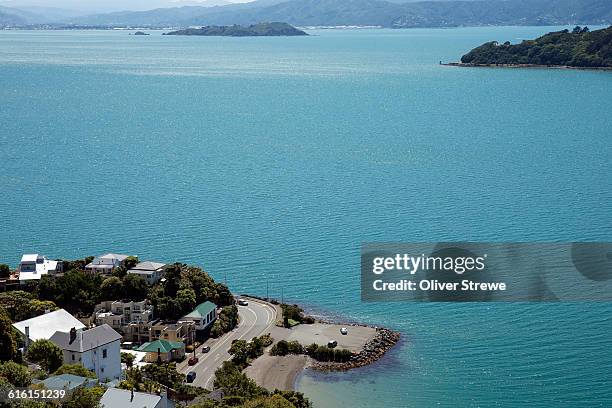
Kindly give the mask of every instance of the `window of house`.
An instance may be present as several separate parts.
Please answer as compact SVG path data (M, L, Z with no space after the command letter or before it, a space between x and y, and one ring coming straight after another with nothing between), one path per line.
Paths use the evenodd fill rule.
M103 349L103 358L107 358L107 349Z

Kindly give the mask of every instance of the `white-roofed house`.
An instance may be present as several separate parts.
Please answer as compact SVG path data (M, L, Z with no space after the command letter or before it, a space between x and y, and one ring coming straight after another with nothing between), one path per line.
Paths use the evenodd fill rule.
M24 254L21 259L18 269L19 273L19 279L20 283L25 283L34 280L40 280L42 276L49 274L61 273L63 269L63 265L62 261L49 260L45 256L38 254Z
M149 285L151 285L157 282L162 278L164 270L167 265L162 263L155 262L149 261L145 261L139 263L134 267L128 270L128 273L142 276L146 280Z
M49 339L63 350L64 364L79 364L94 372L100 381L107 381L121 378L121 368L120 349L121 335L114 330L109 325L106 324L86 330L77 330L73 328L68 331L58 331Z
M91 263L87 264L85 267L86 272L92 273L96 273L104 275L109 275L118 267L122 265L125 260L129 257L129 255L117 254L109 253L107 254L98 256L93 259Z
M72 328L79 330L85 328L83 324L64 309L61 309L12 324L22 335L26 341L26 348L29 342L42 339L49 339L58 331L68 331Z
M166 397L165 392L161 395L138 392L116 388L108 388L100 400L100 406L103 408L172 408L176 405Z

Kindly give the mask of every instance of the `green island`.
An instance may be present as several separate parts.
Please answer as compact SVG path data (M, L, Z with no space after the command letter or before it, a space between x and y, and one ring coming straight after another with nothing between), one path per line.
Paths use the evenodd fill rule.
M262 23L246 26L237 25L225 26L206 26L199 28L190 28L166 33L162 35L180 35L203 36L230 36L235 37L258 36L307 36L307 33L292 26L286 23L278 22Z
M566 30L548 33L534 40L526 40L518 44L512 44L508 42L501 44L495 41L486 43L472 50L461 58L461 62L446 64L454 66L472 66L531 67L557 67L587 69L612 69L612 26L608 28L592 31L587 27L576 26L572 31Z

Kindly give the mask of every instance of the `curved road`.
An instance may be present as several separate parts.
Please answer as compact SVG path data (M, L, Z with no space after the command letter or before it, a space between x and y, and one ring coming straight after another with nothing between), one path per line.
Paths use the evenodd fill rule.
M191 371L196 371L196 378L192 385L209 389L213 389L214 373L221 366L223 362L229 360L231 356L228 351L233 341L243 339L249 341L254 337L267 333L276 322L276 312L275 308L268 304L248 298L249 306L237 306L240 318L238 326L232 331L222 336L218 339L208 340L203 344L211 346L210 352L204 354L200 352L201 347L195 352L200 361L194 366L188 366L187 361L192 354L187 356L186 360L177 367L178 371L185 374Z

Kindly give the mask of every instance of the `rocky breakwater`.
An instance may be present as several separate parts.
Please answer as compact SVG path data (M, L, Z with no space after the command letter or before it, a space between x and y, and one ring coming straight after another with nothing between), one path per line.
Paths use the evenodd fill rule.
M345 362L325 362L317 361L312 364L310 368L321 371L346 371L351 369L365 366L373 363L378 360L400 340L400 333L384 328L377 328L375 337L367 342L359 353L353 353L349 360Z

